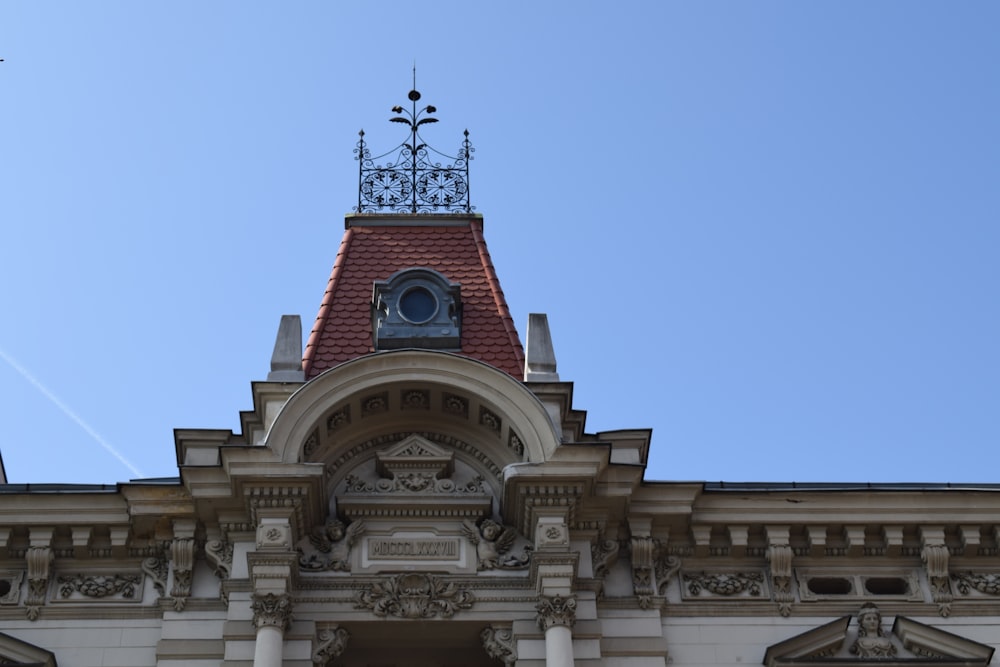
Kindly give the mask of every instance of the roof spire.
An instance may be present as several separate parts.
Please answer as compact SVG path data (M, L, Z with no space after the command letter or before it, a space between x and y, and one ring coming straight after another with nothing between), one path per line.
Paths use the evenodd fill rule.
M354 210L360 213L388 211L398 213L469 213L473 211L469 196L469 164L473 151L467 129L458 156L450 156L427 145L419 133L420 127L439 121L433 115L438 110L431 104L418 109L417 103L422 97L416 86L416 68L413 64L413 88L408 94L412 110L406 110L398 105L391 109L396 115L389 121L408 125L410 136L394 149L372 158L362 130L354 152L359 164L359 185L358 204ZM452 162L443 164L437 161L438 156ZM375 162L384 158L386 162L382 165Z

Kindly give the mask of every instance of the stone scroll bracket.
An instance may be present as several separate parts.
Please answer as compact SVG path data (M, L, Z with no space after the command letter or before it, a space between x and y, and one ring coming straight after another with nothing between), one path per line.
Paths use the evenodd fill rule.
M318 627L311 658L313 663L322 667L330 664L345 651L351 635L346 629L336 625L322 627Z
M924 565L931 591L932 599L938 606L938 612L943 617L949 617L951 610L951 605L953 597L951 591L949 565L950 553L945 541L944 527L939 526L927 526L920 529L923 546L921 552L921 559Z
M52 527L37 528L32 527L29 534L29 546L25 553L28 578L28 594L25 601L27 618L31 621L37 620L41 608L45 603L46 595L51 575L51 568L54 558L54 554L51 547L51 542L54 531Z
M513 667L517 660L516 640L511 625L499 625L493 624L483 629L480 635L484 649L489 657L499 660L507 667Z
M195 540L196 522L192 519L175 519L173 523L173 539L170 543L169 550L173 581L170 594L174 611L183 611L191 592L196 545Z
M792 605L794 601L792 563L794 555L790 542L790 527L786 525L780 526L767 526L766 531L768 543L766 558L769 564L774 599L777 604L779 612L783 617L788 617L791 613Z

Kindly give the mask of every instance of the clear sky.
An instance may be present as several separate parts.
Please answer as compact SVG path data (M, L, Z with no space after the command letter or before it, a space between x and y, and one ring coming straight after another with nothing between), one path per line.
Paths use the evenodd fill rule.
M358 184L352 150L362 126L373 149L396 146L405 128L387 122L392 106L405 103L415 61L418 87L441 120L424 137L441 150L457 150L466 126L473 142L472 202L485 217L487 241L521 336L530 312L548 312L562 380L575 382L575 407L588 411L588 431L653 428L648 478L662 480L1000 482L1000 2L982 1L591 2L460 2L30 1L0 0L0 392L1 450L10 482L112 482L177 474L172 428L239 428L238 413L251 408L250 381L265 379L280 315L301 314L306 332L314 319Z

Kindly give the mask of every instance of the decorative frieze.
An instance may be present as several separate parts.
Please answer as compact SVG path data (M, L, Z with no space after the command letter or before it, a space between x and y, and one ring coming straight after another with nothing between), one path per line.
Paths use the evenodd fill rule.
M344 628L338 626L322 627L317 629L316 645L311 656L312 663L322 666L328 665L343 653L350 638L350 633Z
M687 595L692 597L717 596L723 598L756 598L763 597L765 592L765 579L763 573L754 571L703 573L683 573L682 577L686 584L683 589Z
M965 596L972 595L976 592L983 595L990 596L1000 596L1000 573L976 573L969 571L970 572L955 573L950 576L955 582L955 586L960 593Z
M347 571L351 570L350 559L351 550L365 528L364 521L354 521L348 526L335 518L329 518L324 525L315 527L308 537L300 540L297 546L299 554L299 566L301 570L318 571L326 570L335 571Z
M513 635L512 626L491 625L483 629L480 634L483 646L488 656L504 663L505 667L513 667L517 660L516 642Z
M67 599L78 593L88 598L99 599L113 597L128 600L141 600L142 595L141 586L142 579L141 575L115 574L111 575L88 575L78 574L74 576L59 576L56 581L60 598Z
M478 570L499 569L522 569L529 566L532 546L525 545L519 557L508 553L518 536L516 529L512 527L503 525L491 519L484 519L477 525L468 519L462 522L462 530L465 535L476 548L477 566Z
M251 605L253 613L253 625L257 628L268 626L273 626L285 631L291 623L292 617L292 603L289 595L269 593L263 595L255 593L252 598Z
M442 617L449 618L459 611L470 608L475 601L472 593L440 578L424 573L403 573L367 586L356 595L355 602L357 608L371 610L373 614L379 617L393 617L413 619Z
M537 617L536 619L539 627L543 632L554 626L563 626L572 628L575 623L577 602L575 596L542 596L536 604Z

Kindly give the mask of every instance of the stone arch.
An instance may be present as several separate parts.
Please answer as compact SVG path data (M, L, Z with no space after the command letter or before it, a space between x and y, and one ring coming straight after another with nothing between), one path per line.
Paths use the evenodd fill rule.
M485 363L447 352L408 349L378 353L347 362L328 370L304 385L289 398L276 416L263 442L282 462L295 463L306 460L308 448L320 445L334 449L371 438L405 423L418 427L433 418L417 411L406 414L406 392L424 392L428 401L440 402L443 410L449 410L447 402L454 399L456 416L465 402L464 422L442 423L439 427L469 434L476 427L493 436L480 438L480 444L489 450L491 459L504 465L515 462L543 462L558 446L559 436L544 407L535 395L514 378ZM378 419L364 420L365 409L380 410L379 401L384 401L385 414ZM335 430L346 424L348 428L335 437L331 437L331 425Z

